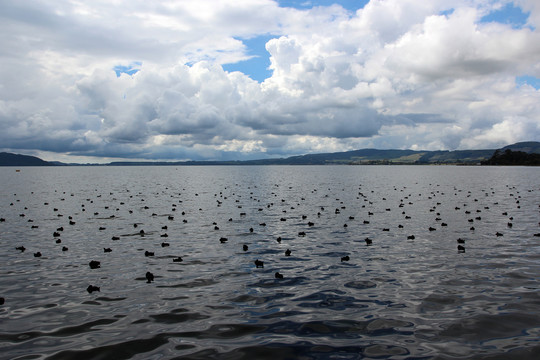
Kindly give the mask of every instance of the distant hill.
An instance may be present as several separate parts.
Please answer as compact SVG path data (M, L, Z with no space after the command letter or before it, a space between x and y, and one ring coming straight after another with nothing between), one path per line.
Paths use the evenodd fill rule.
M31 156L23 155L1 152L0 155L0 166L15 166L19 167L24 166L48 166L52 165L52 164L37 157Z
M512 151L519 151L531 154L532 153L540 154L540 142L521 142L506 146L499 150L503 151L507 149L509 149Z
M363 149L344 152L311 154L275 159L266 159L243 161L209 161L155 162L149 161L145 162L135 161L114 162L104 165L115 166L157 166L170 165L174 166L193 165L316 165L339 164L357 165L366 164L465 164L485 164L494 155L496 150L503 152L508 150L530 154L540 154L540 142L521 142L506 146L501 149L467 150L441 151L403 150L392 149L388 150L370 149ZM0 153L0 166L41 166L94 165L98 164L65 164L57 162L46 162L36 157L6 153Z

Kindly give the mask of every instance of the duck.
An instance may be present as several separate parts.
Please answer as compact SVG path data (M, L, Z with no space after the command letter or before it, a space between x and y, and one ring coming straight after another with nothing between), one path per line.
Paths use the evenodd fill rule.
M243 247L243 251L248 251L248 245L244 244Z
M161 247L166 247L170 246L170 244L166 242L162 242L161 245Z
M41 252L36 252L35 254L34 252L34 257L41 257L42 256Z
M457 250L458 248L458 253L464 253L465 251L465 247L461 245L458 245Z
M145 276L147 280L147 283L152 283L150 282L154 281L154 275L150 272L148 271Z
M182 257L179 256L179 257L174 258L173 261L174 262L181 262L183 261Z
M347 255L343 257L341 257L341 262L348 261L350 260L350 257Z
M284 277L283 275L278 272L275 273L275 278L278 279L283 279Z
M68 247L64 246L62 247L62 251L65 251L63 252L68 251Z
M100 287L95 286L93 285L89 285L87 288L87 292L89 293L96 292L94 291L100 292Z
M100 262L98 261L93 260L89 262L89 265L91 269L95 269L100 268Z
M371 245L372 243L372 239L368 238L365 238L364 240L366 244L367 245Z
M20 250L19 251L23 252L27 249L23 246L20 246L16 247L16 250Z
M289 249L288 248L285 252L285 256L290 256L291 254L291 250Z
M145 250L145 255L146 257L153 256L154 256L154 252L146 251Z
M110 248L103 248L104 252L107 253L112 252L112 249Z
M227 242L228 240L229 239L225 237L221 237L219 240L222 244Z
M256 268L264 268L264 262L259 260L260 259L256 259L254 262L254 263L256 266Z
M465 242L465 240L461 238L458 238L457 241L458 244L464 244Z
M276 241L279 243L281 243L282 239L280 236L276 238Z

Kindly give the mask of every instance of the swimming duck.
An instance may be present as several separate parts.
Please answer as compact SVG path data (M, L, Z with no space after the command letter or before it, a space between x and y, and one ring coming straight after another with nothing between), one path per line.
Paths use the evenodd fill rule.
M254 262L254 263L256 266L256 268L264 268L264 262L257 259Z
M100 287L95 286L91 285L90 284L87 288L87 292L89 293L96 292L94 291L100 292Z
M152 283L150 282L154 281L154 276L151 272L147 272L145 276L147 280L147 283Z
M100 262L98 261L93 260L89 262L89 265L91 269L95 269L100 268Z

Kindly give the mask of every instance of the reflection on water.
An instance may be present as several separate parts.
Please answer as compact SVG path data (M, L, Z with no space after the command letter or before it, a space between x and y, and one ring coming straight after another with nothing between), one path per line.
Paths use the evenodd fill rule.
M540 170L533 168L402 166L312 166L217 167L89 167L1 169L0 178L0 250L2 257L0 296L6 299L0 307L0 359L155 359L172 358L295 359L363 358L414 359L535 359L540 358L539 280L540 276ZM91 270L89 262L100 261L100 267ZM101 291L87 292L88 285L98 286ZM154 274L154 282L147 283L146 272ZM264 261L264 267L256 267L254 260Z

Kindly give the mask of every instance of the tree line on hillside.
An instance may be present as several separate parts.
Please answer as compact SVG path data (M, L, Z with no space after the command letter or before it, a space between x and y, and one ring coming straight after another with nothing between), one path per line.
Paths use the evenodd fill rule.
M536 153L528 153L521 151L513 151L509 149L504 150L506 151L496 150L490 159L481 162L482 165L515 165L536 166L540 166L540 154Z

